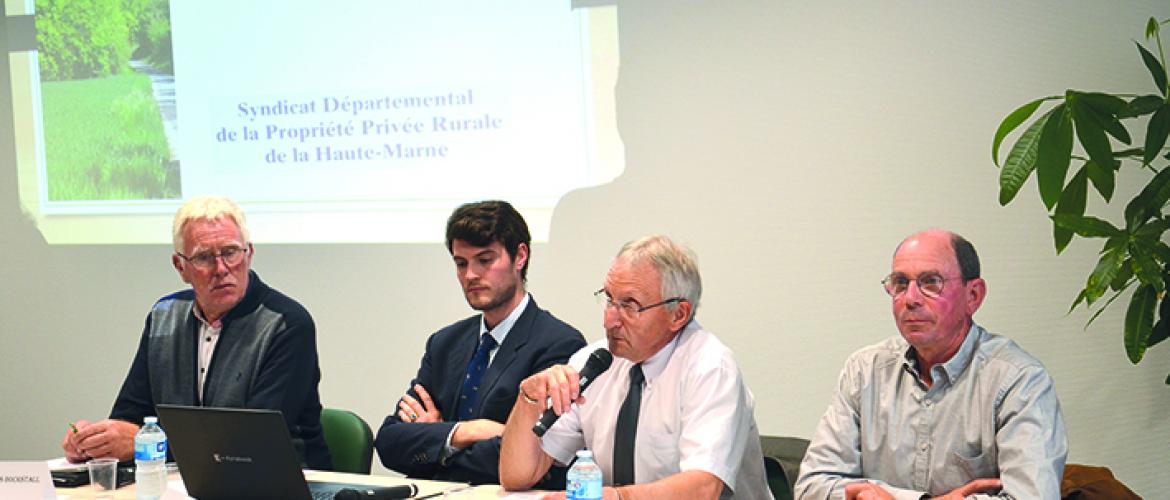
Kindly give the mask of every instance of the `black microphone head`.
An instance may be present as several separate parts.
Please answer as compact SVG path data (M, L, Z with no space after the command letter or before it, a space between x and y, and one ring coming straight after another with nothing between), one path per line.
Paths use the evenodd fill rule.
M606 348L599 348L591 354L582 370L581 374L590 374L587 376L595 376L607 370L613 362L613 356Z

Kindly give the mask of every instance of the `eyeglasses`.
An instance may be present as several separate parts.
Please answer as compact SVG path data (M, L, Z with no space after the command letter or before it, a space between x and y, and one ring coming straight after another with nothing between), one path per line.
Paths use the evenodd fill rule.
M627 299L628 300L615 301L609 296L603 288L593 293L599 304L603 304L605 308L613 307L616 308L620 315L628 319L638 319L643 311L670 304L686 301L685 297L675 297L664 300L660 302L645 306L641 306L635 301Z
M916 282L919 290L924 296L931 298L937 298L943 291L944 285L947 280L961 279L961 277L944 277L936 273L926 273L912 279L906 276L897 273L891 274L881 281L882 284L889 295L896 297L906 292L909 288L911 281Z
M204 270L214 269L217 265L217 259L222 259L224 264L229 267L235 266L241 263L243 259L248 253L248 249L235 246L231 246L220 249L216 252L204 252L189 257L177 251L177 255L197 268Z

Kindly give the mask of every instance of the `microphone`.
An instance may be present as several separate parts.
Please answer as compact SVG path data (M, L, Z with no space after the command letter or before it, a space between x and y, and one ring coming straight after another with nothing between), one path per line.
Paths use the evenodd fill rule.
M344 488L335 493L333 500L387 500L413 498L418 492L418 487L414 484L413 484L386 487L367 487L358 489L348 488Z
M613 362L613 356L606 348L599 348L592 353L580 373L579 380L579 393L583 393L596 377L607 370ZM533 431L538 437L542 437L547 431L556 421L559 417L552 408L548 408L537 423L533 426Z

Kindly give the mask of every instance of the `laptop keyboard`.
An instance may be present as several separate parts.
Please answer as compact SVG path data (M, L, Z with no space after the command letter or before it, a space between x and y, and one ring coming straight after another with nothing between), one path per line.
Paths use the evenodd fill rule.
M337 492L331 491L327 491L317 490L315 491L309 491L312 495L313 500L333 500Z

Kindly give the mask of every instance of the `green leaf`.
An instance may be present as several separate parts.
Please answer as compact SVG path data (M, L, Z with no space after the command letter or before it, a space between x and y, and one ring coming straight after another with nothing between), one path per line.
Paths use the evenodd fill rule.
M1151 16L1148 21L1146 26L1145 35L1147 39L1153 38L1157 34L1159 30L1159 24L1155 18L1156 17Z
M1128 285L1133 275L1132 266L1130 265L1131 259L1127 259L1120 268L1117 274L1109 284L1109 288L1117 292L1124 290Z
M1089 178L1096 190L1106 202L1110 201L1115 188L1115 170L1111 168L1103 168L1095 162L1091 160L1085 163L1084 168Z
M1136 227L1150 218L1158 216L1170 197L1170 166L1163 169L1150 180L1140 193L1129 202L1125 209L1125 215L1127 227Z
M1117 118L1131 118L1141 116L1152 113L1161 107L1165 100L1163 97L1156 95L1145 95L1134 98L1130 101L1125 108L1118 112Z
M1166 340L1166 337L1170 337L1170 294L1162 294L1162 303L1158 303L1158 322L1154 324L1154 331L1150 331L1150 338L1145 343L1145 347L1149 348L1153 347L1159 342Z
M1114 163L1111 146L1102 125L1102 121L1109 118L1102 118L1092 106L1086 103L1079 96L1068 101L1075 126L1076 135L1080 143L1088 154L1091 160L1100 165L1112 167Z
M1170 132L1170 102L1160 108L1150 119L1147 128L1144 149L1143 164L1148 165L1156 158L1165 143Z
M1151 250L1148 244L1144 245L1140 243L1142 240L1135 240L1130 243L1129 252L1133 259L1132 261L1134 273L1143 286L1149 286L1155 289L1156 292L1161 293L1164 289L1164 283L1162 278L1161 267L1155 259Z
M1062 103L1053 109L1049 118L1045 124L1040 136L1036 162L1038 186L1042 200L1047 209L1051 210L1060 198L1071 157L1073 131L1070 114L1066 112L1066 103Z
M1101 127L1113 137L1128 146L1132 141L1128 132L1116 116L1128 107L1127 103L1123 99L1109 94L1094 92L1080 94L1079 99L1080 103L1088 105L1094 113Z
M1151 249L1158 259L1168 266L1170 266L1170 246L1168 246L1164 243L1160 241L1155 241Z
M1087 166L1081 168L1065 188L1055 208L1055 214L1080 217L1084 215L1087 195ZM1053 234L1056 251L1059 255L1068 245L1074 234L1072 229L1054 223Z
M1018 108L1011 113L1002 121L997 130L994 137L992 149L992 155L994 164L999 167L998 154L999 148L1004 138L1034 113L1041 103L1052 98L1050 97L1035 100Z
M1134 233L1137 238L1147 240L1148 244L1152 246L1157 243L1163 233L1170 228L1170 218L1158 218L1146 224L1141 225Z
M1128 240L1128 234L1120 234L1113 236L1108 239L1100 252L1102 254L1110 250L1121 248L1127 244Z
M1120 246L1108 250L1103 254L1094 270L1088 278L1084 292L1087 301L1090 305L1103 295L1106 288L1113 280L1119 271L1125 261L1126 253L1124 246Z
M1115 300L1121 295L1121 290L1111 296L1104 305L1099 308L1090 318L1085 325L1086 330L1104 311L1108 309Z
M1130 148L1118 151L1114 151L1114 158L1127 158L1132 157L1137 158L1143 155L1143 148Z
M1170 320L1164 319L1160 319L1155 323L1147 340L1147 348L1154 346L1166 339L1170 334Z
M1009 203L1017 195L1019 190L1035 168L1041 132L1052 114L1051 110L1027 128L1017 140L1006 160L1000 172L1000 185L999 202L1001 206Z
M1157 295L1153 288L1147 285L1141 285L1134 291L1125 319L1125 332L1124 341L1127 354L1131 362L1135 364L1141 361L1148 346L1148 340L1152 331L1154 309L1157 303Z
M1159 316L1159 320L1155 323L1150 336L1147 342L1147 347L1152 347L1170 336L1170 294L1164 294L1158 307Z
M1086 300L1086 289L1082 289L1078 294L1074 301L1071 305L1067 314L1071 314L1071 313L1075 308Z
M1078 235L1088 238L1099 237L1109 237L1124 236L1125 232L1117 228L1107 221L1095 217L1056 213L1050 217L1056 224L1071 230Z
M1167 83L1165 70L1157 58L1140 44L1135 42L1145 65L1150 72L1155 82L1158 92L1164 96L1167 96Z

